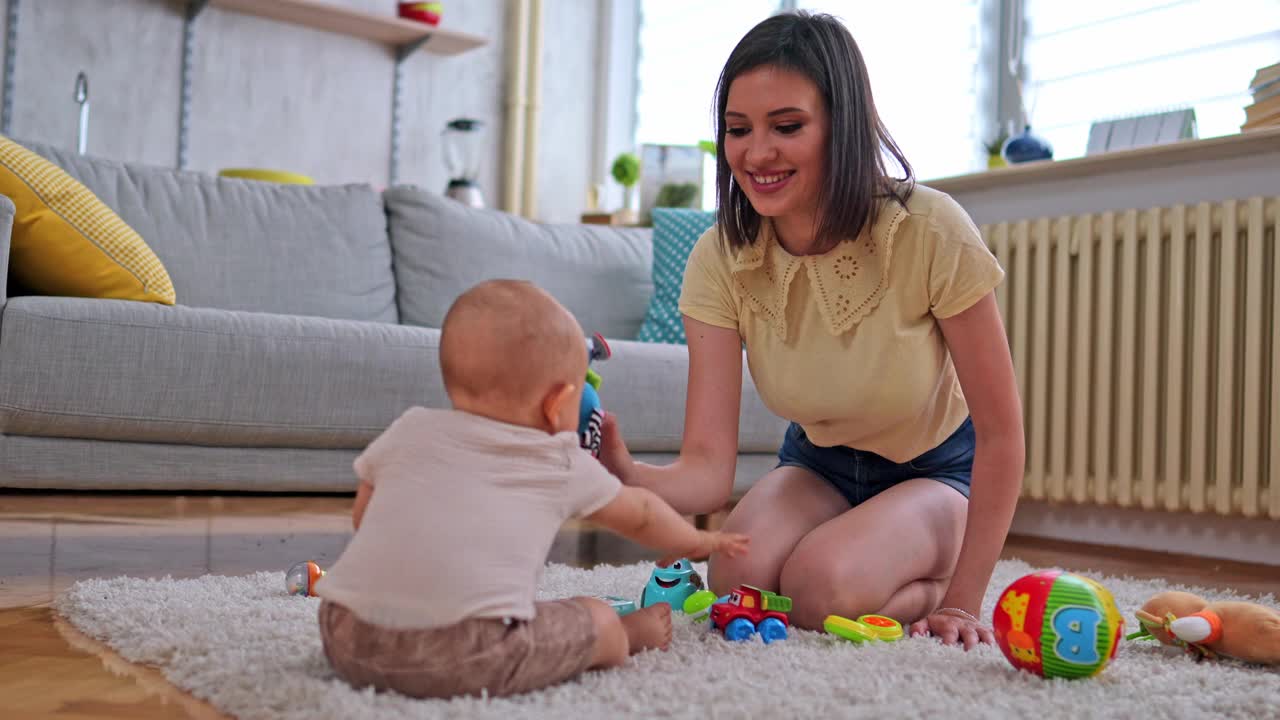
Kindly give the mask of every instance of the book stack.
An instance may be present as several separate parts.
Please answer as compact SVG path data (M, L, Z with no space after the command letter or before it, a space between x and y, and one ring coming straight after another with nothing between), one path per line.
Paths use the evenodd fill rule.
M1250 85L1253 103L1245 107L1246 121L1241 127L1242 132L1264 128L1280 127L1280 63L1258 69Z

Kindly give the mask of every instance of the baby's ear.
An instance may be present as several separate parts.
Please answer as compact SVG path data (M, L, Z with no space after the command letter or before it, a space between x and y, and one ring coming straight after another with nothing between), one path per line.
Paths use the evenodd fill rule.
M576 393L579 386L573 383L555 385L545 396L542 403L542 412L549 428L555 433L570 430L576 430L577 407L573 407L574 424L568 427L562 427L561 418L565 415L564 411L566 406L575 404Z

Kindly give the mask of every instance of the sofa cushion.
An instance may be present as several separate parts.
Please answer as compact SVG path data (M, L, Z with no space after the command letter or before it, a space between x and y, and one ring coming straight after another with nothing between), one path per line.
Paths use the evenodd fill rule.
M612 358L592 365L602 378L599 394L603 408L616 414L628 447L632 452L676 452L681 447L688 371L688 354L686 346L618 340L610 342ZM787 424L764 406L747 371L744 359L739 430L739 451L745 453L776 453Z
M438 329L119 301L30 296L13 298L4 306L0 328L0 434L243 447L362 448L408 406L447 407L438 367ZM674 452L679 450L687 372L686 347L614 340L612 358L595 366L602 376L601 397L605 408L618 414L628 444L634 451ZM740 435L743 452L776 451L785 425L765 409L749 380L745 383Z
M358 483L352 465L360 449L327 450L259 447L222 447L0 435L0 488L112 491L153 490L157 491L324 492L352 492ZM733 495L740 498L753 483L777 464L776 453L738 455ZM637 453L636 461L667 465L677 457L674 453ZM345 535L335 532L335 536L345 544Z
M390 324L105 300L29 296L9 299L0 322L0 432L27 435L257 447L361 448L400 413L414 403L440 407L446 400L439 378L437 351L438 331Z
M568 224L538 224L498 210L471 208L446 197L414 187L395 187L384 192L397 285L401 322L439 328L450 305L463 292L481 281L494 278L528 279L552 294L574 314L586 333L600 332L609 338L635 339L652 291L650 272L652 253L648 229Z
M144 238L166 267L183 305L358 320L396 321L395 289L383 207L378 193L366 185L318 186L276 184L104 160L36 143L23 144L58 165L90 190Z
M16 210L10 246L11 268L17 282L31 291L53 295L124 299L174 304L175 291L165 267L139 235L93 193L52 162L4 137L0 137L0 192L13 200Z
M361 450L260 447L213 447L200 445L139 442L121 442L59 437L36 437L0 434L0 487L93 491L97 492L147 490L178 492L203 491L275 492L351 492L358 483L351 465Z
M653 272L654 292L638 337L640 341L685 344L686 340L682 316L679 307L684 271L694 244L716 221L716 212L682 208L654 208L652 212L653 222Z

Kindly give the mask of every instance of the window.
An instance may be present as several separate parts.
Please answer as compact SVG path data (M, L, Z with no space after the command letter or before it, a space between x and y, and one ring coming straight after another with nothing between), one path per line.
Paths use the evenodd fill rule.
M636 144L695 146L701 141L714 139L714 106L716 85L721 71L733 48L753 26L780 9L779 0L701 0L691 3L668 0L641 0L637 55ZM701 163L702 209L715 209L715 162L699 151L691 154ZM654 202L666 172L653 176L643 172L640 205L647 207ZM642 164L653 161L641 151Z
M980 171L986 164L984 145L1001 125L1017 131L1021 115L1054 146L1055 159L1083 156L1093 122L1186 108L1195 110L1198 138L1238 133L1250 98L1248 85L1257 69L1280 61L1280 0L914 0L908 4L861 0L701 0L695 3L641 0L636 143L692 144L711 137L713 94L718 73L736 42L758 21L786 7L831 13L845 23L864 52L879 113L921 180ZM1021 72L1021 111L1010 88L1008 55Z
M785 6L830 13L849 27L867 62L877 107L888 128L921 179L972 172L986 163L982 145L985 128L996 126L979 107L980 0L918 0L907 13L902 5L851 0L780 2L776 0L701 0L696 3L678 3L667 0L641 0L636 143L693 144L712 137L712 105L719 72L733 47L756 23Z
M985 166L984 135L998 124L980 104L986 75L980 63L984 43L999 40L983 34L980 0L915 0L909 3L869 2L865 0L798 0L797 8L828 13L840 19L852 34L867 64L876 107L888 130L921 180L973 172ZM892 160L888 164L891 173L898 174Z
M713 139L713 111L716 83L724 64L735 45L755 25L779 9L779 0L701 0L689 3L666 0L641 0L640 10L636 144L696 145L699 141Z
M1199 138L1238 133L1245 118L1243 108L1250 103L1249 83L1258 68L1280 61L1280 0L1078 0L1068 3L1057 0L1025 0L1026 27L1023 101L1032 130L1053 144L1056 159L1083 156L1093 121L1194 107Z

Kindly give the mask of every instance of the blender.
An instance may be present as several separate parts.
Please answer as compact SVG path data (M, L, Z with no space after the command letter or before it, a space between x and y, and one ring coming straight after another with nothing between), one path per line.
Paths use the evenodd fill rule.
M479 130L481 124L479 120L468 118L459 118L448 122L442 134L445 163L450 178L445 195L469 206L479 208L484 207L484 199L476 181L479 170L480 146L481 140Z

